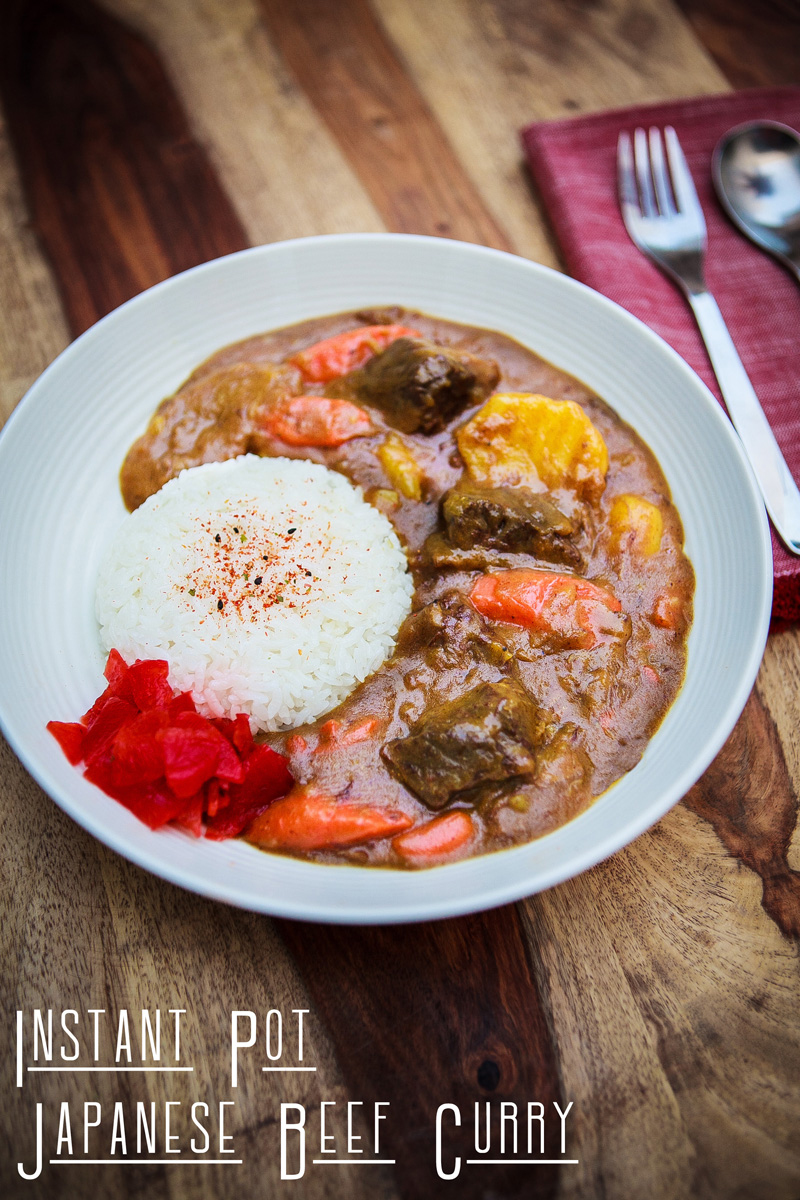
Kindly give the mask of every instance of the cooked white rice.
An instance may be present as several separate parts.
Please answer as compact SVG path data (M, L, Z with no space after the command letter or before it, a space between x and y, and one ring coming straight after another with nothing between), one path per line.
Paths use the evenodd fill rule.
M105 648L115 647L129 664L137 658L168 660L172 687L191 692L201 710L212 717L247 712L254 729L277 730L311 721L337 705L391 653L399 625L410 610L412 587L405 556L392 526L344 476L308 461L248 456L183 471L127 518L115 537L100 570L95 607Z

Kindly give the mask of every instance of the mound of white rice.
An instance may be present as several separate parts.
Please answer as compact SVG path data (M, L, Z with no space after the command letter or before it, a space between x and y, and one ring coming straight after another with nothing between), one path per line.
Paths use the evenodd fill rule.
M399 625L410 610L412 587L404 552L391 525L344 476L311 462L250 456L182 471L124 521L105 557L97 583L96 610L104 647L117 649L129 664L137 658L168 660L172 688L191 692L200 709L212 717L247 712L254 729L275 730L311 721L337 705L391 653Z

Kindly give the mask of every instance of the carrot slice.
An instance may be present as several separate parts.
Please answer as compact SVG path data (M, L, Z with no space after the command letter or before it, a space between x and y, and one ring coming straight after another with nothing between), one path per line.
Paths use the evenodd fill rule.
M401 832L412 824L412 819L402 812L346 802L302 788L296 788L288 795L274 803L254 821L246 835L248 840L265 848L301 851L329 849L362 843Z
M582 578L538 570L516 569L485 575L477 580L470 593L471 602L482 615L493 620L520 625L552 634L565 648L592 648L605 633L618 634L622 632L622 622L614 616L622 611L620 602L610 591Z
M289 361L300 369L307 382L326 382L339 377L361 366L377 353L399 338L404 337L418 338L422 336L417 330L400 325L375 325L360 327L318 342L293 356Z
M336 748L350 746L369 739L378 730L380 723L376 717L370 717L354 725L346 727L340 721L333 719L326 721L320 728L320 740L315 753L323 752Z
M651 614L651 619L657 627L676 631L685 619L684 609L679 596L669 591L664 591L657 596Z
M393 839L392 846L400 856L411 861L418 861L449 856L467 844L474 836L474 827L470 814L463 810L456 810L433 819Z
M355 438L369 435L374 430L369 415L362 409L346 400L321 396L301 395L288 399L266 413L264 423L268 432L289 445L312 447L335 447Z

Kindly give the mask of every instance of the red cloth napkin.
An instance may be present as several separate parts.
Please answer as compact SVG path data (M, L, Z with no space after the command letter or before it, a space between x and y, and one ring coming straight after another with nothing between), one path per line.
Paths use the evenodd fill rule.
M523 145L570 273L631 311L670 343L721 400L718 386L692 314L681 294L632 244L621 220L616 192L616 144L620 130L670 124L675 127L693 175L708 227L707 283L718 302L735 343L795 479L800 483L800 286L780 264L754 246L731 225L716 201L710 174L711 154L720 136L733 126L754 119L774 119L800 130L800 87L751 90L618 110L572 119L534 124L522 131ZM800 619L800 559L787 553L772 530L775 582L772 616L792 620Z

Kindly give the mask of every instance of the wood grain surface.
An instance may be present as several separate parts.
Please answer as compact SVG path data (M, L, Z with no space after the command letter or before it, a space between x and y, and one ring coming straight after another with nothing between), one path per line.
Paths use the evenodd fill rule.
M800 1194L798 970L800 911L797 790L800 773L800 636L786 629L770 640L758 685L730 741L685 801L633 845L579 878L515 906L470 918L397 929L352 929L273 921L213 904L153 878L99 845L55 807L2 745L3 1025L10 1032L19 1007L184 1007L195 1073L168 1081L153 1075L83 1085L41 1074L18 1095L10 1049L3 1059L2 1194L38 1197L331 1197L524 1196L797 1200ZM359 228L438 233L498 245L555 265L556 252L519 157L516 132L528 120L721 89L744 81L777 82L798 63L782 34L794 18L775 3L768 23L735 4L736 28L759 52L725 36L722 4L652 0L524 4L514 0L188 0L154 5L145 0L11 0L0 13L0 181L5 202L0 217L0 392L4 415L67 339L133 293L186 266L259 240ZM246 1061L232 1131L243 1166L53 1167L33 1184L21 1181L14 1165L31 1154L35 1100L209 1101L227 1093L229 1011L308 1008L308 1053L318 1070L287 1082ZM447 1185L433 1173L432 1112L445 1100L469 1107L485 1100L574 1103L569 1148L575 1166L480 1168ZM280 1182L276 1123L282 1099L309 1104L309 1139L319 1136L319 1100L389 1100L397 1117L385 1135L396 1165L311 1171L299 1186ZM447 1146L467 1156L470 1129Z
M452 1186L438 1179L435 1168L435 1119L438 1106L446 1100L471 1115L475 1103L491 1102L494 1118L503 1102L516 1102L522 1112L533 1097L551 1112L554 1100L564 1107L554 1048L517 910L510 907L466 918L399 928L321 928L304 923L281 923L281 931L332 1039L351 1092L367 1101L388 1100L403 1116L402 1128L390 1135L389 1147L397 1160L396 1179L403 1197L447 1195ZM508 1165L458 1177L458 1194L470 1200L485 1196L487 1187L498 1195L516 1198L553 1197L557 1190L558 1168L547 1166L528 1171ZM473 1130L465 1124L447 1140L447 1171L454 1156L474 1157ZM559 1157L558 1125L546 1125L545 1158ZM496 1148L499 1137L498 1123L492 1121Z
M269 31L280 54L332 133L369 193L388 229L458 238L509 250L510 244L477 195L410 75L406 72L368 0L293 0L260 0Z
M204 260L243 248L247 243L243 230L206 156L191 135L186 118L156 55L138 36L94 7L76 0L9 0L2 11L2 101L28 192L35 228L58 278L72 332L77 335L107 312L150 285Z
M796 0L760 0L756 6L745 0L677 0L678 6L688 19L695 34L701 39L728 80L736 87L754 87L781 84L796 85L800 76L798 61L800 42L800 6Z

